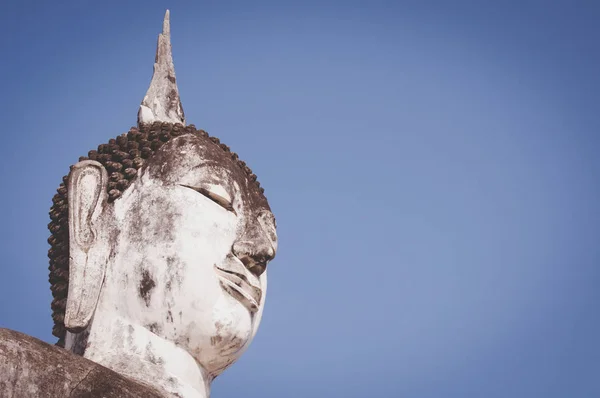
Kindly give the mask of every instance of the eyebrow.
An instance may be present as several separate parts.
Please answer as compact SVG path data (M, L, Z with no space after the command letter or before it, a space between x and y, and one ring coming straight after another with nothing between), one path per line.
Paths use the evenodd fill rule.
M195 171L199 169L202 169L212 167L216 169L220 173L224 173L227 177L232 178L234 174L234 173L229 170L218 163L213 161L209 161L211 162L206 162L201 164L195 165L191 167L191 171ZM218 174L216 173L209 173L212 175Z

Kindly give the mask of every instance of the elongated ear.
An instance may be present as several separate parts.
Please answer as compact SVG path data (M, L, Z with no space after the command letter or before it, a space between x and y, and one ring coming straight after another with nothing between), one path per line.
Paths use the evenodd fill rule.
M78 163L72 167L68 182L69 240L70 259L69 268L69 284L65 318L64 323L67 330L76 333L87 327L95 310L105 273L108 244L99 233L98 222L106 205L107 195L106 191L108 180L107 171L99 162L87 160Z

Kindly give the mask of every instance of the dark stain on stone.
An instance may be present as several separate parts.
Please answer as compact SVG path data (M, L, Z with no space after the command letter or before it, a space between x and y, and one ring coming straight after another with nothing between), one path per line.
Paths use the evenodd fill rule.
M130 347L133 347L134 345L134 340L133 335L135 330L133 326L129 324L128 328L128 332L127 341Z
M167 256L166 260L168 272L168 279L166 283L166 291L171 292L173 288L173 283L174 281L177 285L178 288L181 284L181 280L180 271L181 266L180 262L176 257L172 256Z
M173 323L173 318L171 310L168 310L167 315L167 319L166 317L167 322Z
M153 352L152 351L152 347L151 343L148 343L146 347L146 353L145 358L151 363L160 365L164 364L164 360L160 357L155 356Z
M171 112L172 111L177 112L179 106L179 108L181 108L181 104L179 96L177 90L173 89L172 88L167 96L169 100L167 104L167 110L166 108L167 113ZM168 76L167 78L174 83L175 82L175 78L171 77L173 76ZM173 80L170 79L172 78Z
M232 338L225 350L230 352L232 354L237 352L244 346L244 342L241 338L237 337L233 337L235 338Z
M213 345L213 346L219 343L223 340L222 336L218 335L211 337L211 345Z
M160 333L161 329L157 322L148 325L148 329L153 333L156 334Z
M155 195L152 199L151 206L153 210L152 212L146 212L145 217L148 218L147 224L151 229L148 233L158 237L163 241L171 242L175 240L175 223L179 214L175 211L169 198L162 195ZM160 215L160 221L154 218L156 214Z
M71 350L74 354L78 355L83 356L88 345L89 329L85 329L83 332L79 333L74 336L74 343Z
M190 336L180 336L175 340L175 344L181 347L188 347L190 342Z
M140 297L144 298L143 299L148 307L150 305L151 295L151 291L156 285L150 274L147 270L143 270L142 277L139 288Z

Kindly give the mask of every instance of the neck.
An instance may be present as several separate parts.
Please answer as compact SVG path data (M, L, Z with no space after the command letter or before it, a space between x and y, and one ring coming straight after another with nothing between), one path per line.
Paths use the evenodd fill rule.
M210 381L206 373L188 352L172 343L161 338L140 325L133 324L124 319L113 314L108 314L97 311L90 329L84 357L130 378L162 390L169 395L188 398L208 398L210 394Z

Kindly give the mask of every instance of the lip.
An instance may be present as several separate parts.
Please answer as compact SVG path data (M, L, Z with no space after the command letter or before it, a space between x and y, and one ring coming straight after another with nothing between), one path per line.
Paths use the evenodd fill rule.
M214 266L222 288L239 301L252 313L258 312L262 291L259 287L253 285L244 274L231 270L221 268L215 265Z

